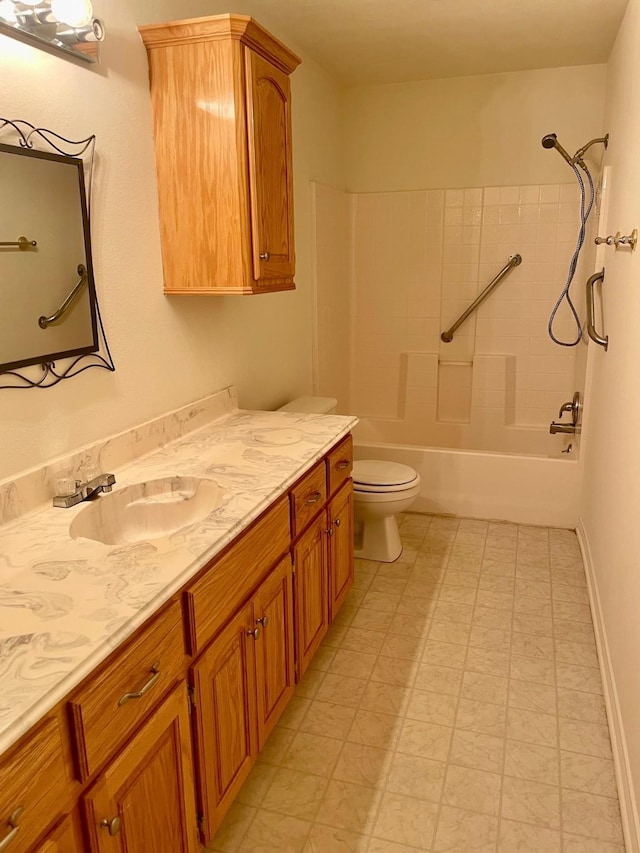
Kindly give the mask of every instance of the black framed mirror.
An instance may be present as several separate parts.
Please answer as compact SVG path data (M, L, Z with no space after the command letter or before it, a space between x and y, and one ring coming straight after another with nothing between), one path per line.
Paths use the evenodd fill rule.
M95 136L74 143L54 133L27 123L0 119L0 131L8 128L17 140L4 141L0 135L0 388L29 387L48 387L91 366L114 369L104 333L97 299L91 248L89 209L90 185ZM25 369L40 364L42 373L33 379ZM58 361L71 359L62 367L55 367ZM99 354L103 342L107 358ZM64 152L62 144L73 150ZM42 143L38 149L34 141Z

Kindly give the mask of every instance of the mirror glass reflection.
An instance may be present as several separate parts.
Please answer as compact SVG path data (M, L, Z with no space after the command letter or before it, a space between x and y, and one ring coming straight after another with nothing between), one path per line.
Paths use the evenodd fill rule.
M95 297L82 160L76 158L0 144L0 372L31 364L43 364L59 358L95 352L98 348L95 308ZM67 307L51 323L41 322L40 318L53 318L66 303ZM75 295L68 301L75 288Z

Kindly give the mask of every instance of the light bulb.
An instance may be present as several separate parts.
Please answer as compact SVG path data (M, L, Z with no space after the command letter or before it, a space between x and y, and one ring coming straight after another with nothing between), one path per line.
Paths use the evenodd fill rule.
M17 23L17 18L14 3L10 0L0 0L0 19L1 19L8 23Z
M93 16L93 9L91 0L51 0L51 11L57 20L74 28L81 28L91 23Z

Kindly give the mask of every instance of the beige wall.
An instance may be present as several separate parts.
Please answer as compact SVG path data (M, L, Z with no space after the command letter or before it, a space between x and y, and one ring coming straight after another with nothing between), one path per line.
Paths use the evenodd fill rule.
M640 458L638 447L638 425L640 421L640 396L638 392L638 373L640 362L640 336L637 329L640 316L640 253L618 252L605 248L599 250L599 261L606 265L606 279L603 286L604 324L610 341L608 352L590 344L590 369L593 377L586 395L586 465L582 509L582 523L591 557L615 683L612 694L614 701L614 736L617 722L623 727L630 768L636 791L640 790L640 678L637 671L640 658ZM612 135L606 161L611 165L606 233L627 232L640 224L640 160L637 153L640 136L640 102L637 89L640 78L640 0L631 0L608 69L605 128ZM619 704L619 719L615 719L615 693ZM624 758L623 740L617 756Z
M543 135L555 131L563 145L572 152L590 138L601 133L606 66L595 65L352 88L346 94L346 142L349 189L357 192L557 183L566 181L568 167L556 153L542 149L540 142Z
M95 1L96 12L104 16L108 34L103 46L103 62L97 69L86 69L0 35L0 77L2 81L2 115L26 119L74 138L96 133L98 158L94 185L93 246L97 289L117 371L114 375L93 369L48 391L0 391L0 478L186 403L232 382L238 386L240 403L246 407L270 407L311 389L311 211L308 183L312 178L342 187L341 89L307 57L292 78L297 267L296 292L254 297L163 297L150 105L145 51L135 28L140 23L228 11L228 3L133 0L127 4ZM251 2L236 3L235 11L251 13Z

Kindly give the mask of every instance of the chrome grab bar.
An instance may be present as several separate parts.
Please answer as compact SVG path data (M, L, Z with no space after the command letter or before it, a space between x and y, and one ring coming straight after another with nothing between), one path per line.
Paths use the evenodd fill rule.
M46 329L49 325L54 323L60 319L67 310L83 286L87 284L87 270L81 263L77 268L77 272L80 276L80 279L66 298L60 307L55 313L48 317L44 316L40 316L38 323L42 329Z
M595 329L594 321L595 311L595 284L599 281L604 281L605 269L603 268L601 272L596 273L587 280L586 287L587 319L587 332L592 341L601 346L607 351L608 347L608 336L600 336Z
M510 271L513 268L521 264L522 258L520 254L515 254L509 258L508 262L458 319L449 329L442 333L440 337L443 342L448 343L452 341L455 332L464 322L484 301Z

